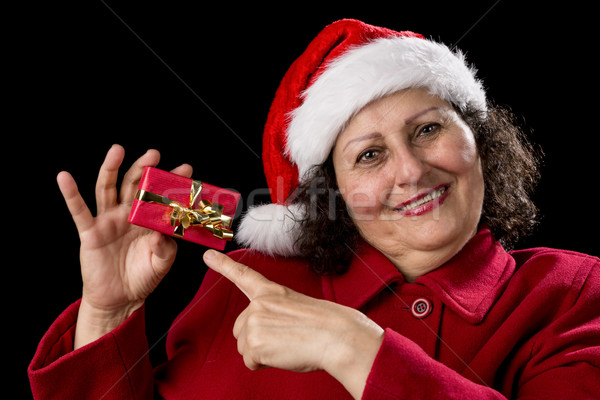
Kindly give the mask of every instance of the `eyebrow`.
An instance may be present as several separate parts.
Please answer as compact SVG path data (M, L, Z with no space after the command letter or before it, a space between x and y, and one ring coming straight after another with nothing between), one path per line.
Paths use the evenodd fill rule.
M434 106L427 109L421 111L404 120L405 125L407 125L411 123L416 119L421 116L429 112L440 109L439 108Z
M378 138L382 136L379 132L374 132L372 133L355 138L346 143L343 150L344 152L348 146L352 143L371 139ZM429 108L428 108L417 113L409 117L404 120L405 125L408 125L421 116L435 110L439 110L439 107L434 106Z
M367 140L380 137L382 136L380 133L376 132L359 137L355 138L347 142L345 146L344 147L343 151L345 151L347 147L351 144L355 142Z

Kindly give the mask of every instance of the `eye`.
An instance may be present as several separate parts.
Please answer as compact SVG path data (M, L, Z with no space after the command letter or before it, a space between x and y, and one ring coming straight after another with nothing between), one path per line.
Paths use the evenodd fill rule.
M440 133L442 126L438 123L428 123L418 127L415 133L414 140L419 140L432 139L436 137Z
M364 151L357 157L356 163L367 163L372 162L376 160L380 153L378 150L372 149L368 149Z
M417 133L418 136L427 136L437 132L440 129L440 125L436 123L431 123L425 125L421 127Z

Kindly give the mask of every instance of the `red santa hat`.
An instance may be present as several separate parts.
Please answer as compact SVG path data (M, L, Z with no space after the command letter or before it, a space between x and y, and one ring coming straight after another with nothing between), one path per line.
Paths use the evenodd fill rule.
M288 256L296 255L294 243L298 234L297 221L304 217L304 210L296 203L288 203L288 199L299 184L311 178L307 173L314 166L323 163L330 154L338 135L349 120L368 103L403 89L421 87L449 102L462 110L471 107L482 111L486 111L486 95L481 83L475 76L475 70L467 64L462 53L437 42L425 39L422 35L407 31L396 31L366 24L360 21L347 19L335 22L320 32L303 53L290 67L276 92L265 126L263 141L263 165L273 203L250 207L242 219L236 235L239 244L267 253Z

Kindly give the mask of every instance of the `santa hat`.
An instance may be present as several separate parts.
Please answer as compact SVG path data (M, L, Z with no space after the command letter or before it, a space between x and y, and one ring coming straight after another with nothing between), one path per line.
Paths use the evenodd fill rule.
M469 106L482 111L486 111L486 95L481 83L475 76L475 70L467 65L462 53L450 49L445 45L425 39L422 35L407 31L395 31L348 19L335 22L320 32L303 53L290 67L276 92L266 123L263 140L263 165L273 203L251 207L243 217L236 235L239 244L270 254L289 256L296 255L294 243L299 233L297 223L305 214L300 204L288 203L288 198L301 182L311 178L306 174L311 168L324 162L334 146L337 136L349 120L368 103L403 89L421 87L449 102L463 111Z

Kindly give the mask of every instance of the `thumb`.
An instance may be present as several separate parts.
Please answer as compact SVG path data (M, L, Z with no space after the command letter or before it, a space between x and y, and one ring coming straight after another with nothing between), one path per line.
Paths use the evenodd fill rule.
M169 271L174 261L176 255L177 247L176 241L160 233L155 231L151 233L150 243L150 247L152 254L152 266L159 279L162 279Z

